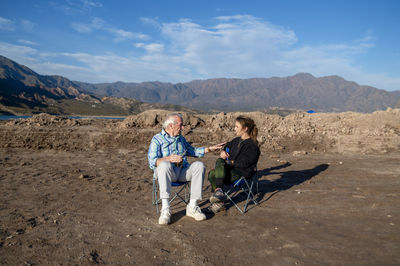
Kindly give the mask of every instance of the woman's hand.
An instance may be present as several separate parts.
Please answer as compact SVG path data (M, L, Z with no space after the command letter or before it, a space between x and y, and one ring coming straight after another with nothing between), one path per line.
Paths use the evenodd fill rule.
M220 157L225 160L228 158L229 158L229 154L225 151L223 149L220 153Z

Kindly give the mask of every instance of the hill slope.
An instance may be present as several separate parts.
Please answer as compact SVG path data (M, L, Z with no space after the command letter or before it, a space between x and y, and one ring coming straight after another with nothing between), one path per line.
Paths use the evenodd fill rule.
M160 108L172 110L182 110L191 111L187 108L173 105L165 105L154 103L149 104L133 99L97 96L90 93L83 92L78 83L69 80L60 76L52 76L40 75L25 66L19 64L5 57L0 56L0 113L5 114L24 114L44 112L56 114L74 114L97 115L127 115L137 113L149 109Z

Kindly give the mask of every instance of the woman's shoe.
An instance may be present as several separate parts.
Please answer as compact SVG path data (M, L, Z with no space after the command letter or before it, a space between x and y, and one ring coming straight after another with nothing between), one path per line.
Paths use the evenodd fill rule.
M216 202L212 204L207 208L207 211L210 213L214 213L214 214L224 209L225 209L225 207L224 203L220 202Z
M222 189L221 188L217 188L214 193L210 198L209 200L211 204L218 202L224 202L226 199L226 197Z

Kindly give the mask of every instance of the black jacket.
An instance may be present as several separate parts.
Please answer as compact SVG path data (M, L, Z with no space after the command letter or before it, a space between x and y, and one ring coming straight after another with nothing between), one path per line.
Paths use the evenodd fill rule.
M230 157L228 158L233 161L233 167L238 170L241 174L247 178L251 177L256 169L258 160L260 155L260 150L256 142L251 139L247 139L243 140L239 137L236 137L225 145L225 151L229 150Z

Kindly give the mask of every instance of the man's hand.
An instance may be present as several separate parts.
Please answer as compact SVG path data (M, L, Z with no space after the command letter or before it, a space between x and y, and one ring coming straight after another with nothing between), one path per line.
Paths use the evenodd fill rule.
M172 163L176 163L178 164L182 162L183 160L182 156L173 154L168 156L167 155L167 160L171 162Z
M226 143L225 141L224 143L220 143L206 148L205 151L206 153L212 151L210 152L222 149L223 147Z
M159 166L161 162L166 161L170 161L168 162L174 163L178 165L182 163L183 161L183 160L182 156L173 154L174 155L169 155L169 156L157 159L156 164L157 168Z

